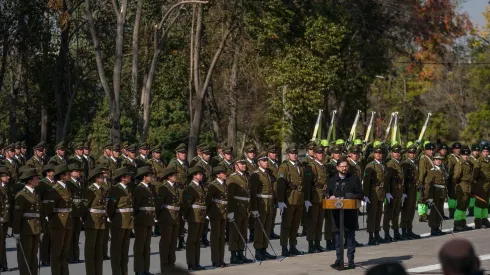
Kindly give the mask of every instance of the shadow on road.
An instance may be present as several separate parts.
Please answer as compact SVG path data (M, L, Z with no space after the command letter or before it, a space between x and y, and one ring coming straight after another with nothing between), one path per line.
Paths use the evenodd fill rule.
M386 263L393 263L393 262L397 263L401 263L404 261L405 261L409 260L413 258L413 255L403 255L405 256L389 257L384 257L380 258L372 259L362 262L358 262L357 265L364 266L374 265Z

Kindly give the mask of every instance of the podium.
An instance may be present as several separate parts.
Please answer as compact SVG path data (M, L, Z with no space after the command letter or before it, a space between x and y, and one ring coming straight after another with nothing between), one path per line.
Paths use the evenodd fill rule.
M344 269L344 209L350 209L352 210L361 208L361 201L356 199L323 199L322 204L322 208L328 210L340 210L339 220L340 242L340 266L339 270Z

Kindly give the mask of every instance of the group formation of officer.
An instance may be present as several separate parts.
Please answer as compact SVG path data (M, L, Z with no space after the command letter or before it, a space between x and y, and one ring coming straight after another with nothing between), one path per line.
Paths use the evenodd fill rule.
M27 160L25 143L19 142L2 147L0 174L0 271L8 271L5 241L8 236L16 238L19 274L38 274L38 250L42 266L50 266L52 274L69 274L69 263L80 263L79 239L81 230L85 231L85 259L86 274L102 274L103 260L110 260L113 275L128 274L130 238L134 237L134 273L141 275L150 275L150 245L152 236L160 236L159 253L162 274L175 268L176 250L184 249L189 270L202 270L200 252L201 247L211 246L211 260L214 267L226 267L224 256L226 242L231 253L230 264L240 264L252 262L246 255L247 250L255 260L263 261L277 258L268 252L271 239L280 239L281 255L285 257L305 254L296 247L300 225L308 243L308 253L316 253L335 249L332 212L322 208L322 201L327 195L327 181L338 174L337 162L342 158L348 161L348 171L362 180L364 201L366 208L369 245L421 238L412 229L416 209L421 222L428 222L432 236L445 235L441 228L443 220L454 219L454 231L471 230L466 224L467 215L475 216L475 228L490 227L488 219L490 176L489 143L485 141L470 148L456 141L450 148L445 144L426 143L388 146L378 141L367 147L357 140L350 147L342 139L330 144L311 142L306 146L306 156L300 161L296 145L286 147L286 159L279 161L277 146L271 146L259 153L254 144L244 147L244 157L235 157L231 146L219 145L215 157L207 144L197 145L197 156L188 163L186 144L175 147L175 157L168 164L161 159L161 148L151 148L146 144L106 144L102 156L95 160L90 154L90 143L84 142L69 147L64 141L55 146L56 155L47 159L45 144L41 142L33 147L31 159ZM280 236L273 231L278 210L281 216ZM444 216L444 204L447 200L449 208L449 217ZM73 156L67 157L67 149L73 150ZM253 242L254 254L247 245ZM382 226L384 237L379 234ZM321 245L322 238L327 244ZM12 235L7 234L12 227Z

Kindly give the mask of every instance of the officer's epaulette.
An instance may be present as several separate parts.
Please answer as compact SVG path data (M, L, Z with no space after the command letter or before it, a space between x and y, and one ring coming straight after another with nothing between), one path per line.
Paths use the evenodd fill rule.
M254 171L249 174L252 174L259 173L259 170L254 170Z
M431 168L430 171L437 171L439 169L433 168Z
M238 173L234 172L229 176L231 176L238 175L236 174Z
M89 187L89 189L93 191L97 191L97 189L94 184L91 184Z

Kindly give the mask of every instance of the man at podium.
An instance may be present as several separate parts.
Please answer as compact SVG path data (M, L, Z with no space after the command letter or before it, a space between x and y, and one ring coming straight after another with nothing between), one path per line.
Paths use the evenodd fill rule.
M361 183L359 177L348 172L349 168L348 160L345 158L340 158L336 165L337 173L328 180L326 193L329 199L337 199L341 198L348 199L355 199L362 200L364 197ZM354 258L355 250L355 232L357 220L357 209L344 209L344 224L345 236L347 243L347 248L348 268L351 269L355 268ZM333 218L332 226L335 233L335 244L337 260L335 262L332 266L332 268L341 268L341 257L340 244L344 241L340 239L340 210L332 210Z

